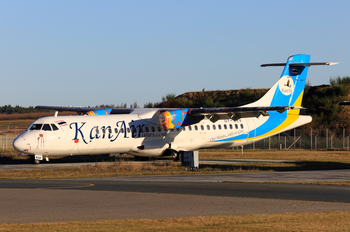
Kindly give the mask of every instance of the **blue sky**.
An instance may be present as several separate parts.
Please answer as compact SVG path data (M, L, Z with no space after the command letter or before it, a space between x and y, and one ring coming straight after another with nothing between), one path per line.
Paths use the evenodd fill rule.
M103 104L132 104L136 101L142 108L145 103L161 101L162 97L170 93L178 95L190 91L239 89L244 88L269 88L277 81L282 71L281 67L260 68L260 63L285 62L289 55L301 53L310 54L312 62L330 61L342 63L335 66L310 67L308 78L311 85L329 84L330 77L350 76L350 48L349 44L350 32L349 1L268 1L207 1L203 0L193 1L136 1L87 1L36 1L0 0L0 75L2 86L0 93L0 105L26 106L49 105L92 106Z

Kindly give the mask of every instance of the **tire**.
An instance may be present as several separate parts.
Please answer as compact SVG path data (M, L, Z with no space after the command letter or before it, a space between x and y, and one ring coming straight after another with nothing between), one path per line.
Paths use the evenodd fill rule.
M174 161L179 161L180 160L180 156L178 152L177 154L177 152L172 150L171 153L171 157L172 157Z

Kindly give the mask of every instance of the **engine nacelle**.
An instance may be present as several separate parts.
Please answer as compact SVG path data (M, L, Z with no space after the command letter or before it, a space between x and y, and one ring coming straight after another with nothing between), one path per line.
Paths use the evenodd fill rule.
M109 115L112 109L113 108L106 108L104 109L100 109L92 111L87 112L86 114L91 115Z
M178 109L174 110L170 110L158 112L159 114L159 119L161 126L165 129L172 129L190 125L195 124L201 121L204 117L205 116L194 116L187 113L189 109Z

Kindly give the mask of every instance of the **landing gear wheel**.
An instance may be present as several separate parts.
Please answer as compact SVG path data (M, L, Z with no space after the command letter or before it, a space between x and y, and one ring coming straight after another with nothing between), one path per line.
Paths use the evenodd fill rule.
M34 155L30 155L29 158L32 164L39 164L40 162L40 160L36 160Z
M174 161L179 161L180 159L180 155L175 151L171 151L171 157L172 157Z

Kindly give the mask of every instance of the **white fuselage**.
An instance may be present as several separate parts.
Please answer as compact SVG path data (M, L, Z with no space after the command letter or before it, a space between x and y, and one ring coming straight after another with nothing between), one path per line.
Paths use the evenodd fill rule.
M85 116L56 116L40 118L34 122L27 130L17 137L13 144L16 149L29 155L55 156L78 155L119 153L126 153L138 156L159 156L163 155L165 150L170 149L177 152L182 151L191 151L203 148L226 148L245 145L285 131L307 123L311 121L311 116L293 116L298 118L292 122L278 130L264 126L264 134L255 129L266 123L270 116L255 118L243 118L235 121L231 119L219 120L214 123L209 120L204 119L198 123L192 125L170 130L165 130L160 127L159 121L156 115L157 109L147 111L145 114L123 114L117 115Z

